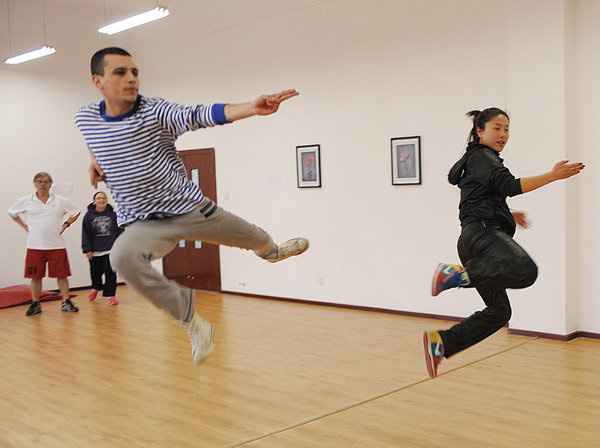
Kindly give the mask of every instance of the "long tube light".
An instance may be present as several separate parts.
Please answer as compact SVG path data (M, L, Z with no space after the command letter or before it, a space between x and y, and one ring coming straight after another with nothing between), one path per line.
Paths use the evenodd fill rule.
M127 18L102 27L98 29L98 32L110 35L162 18L163 18L169 15L169 11L166 9L161 7L157 7L152 10Z
M41 47L41 48L19 55L5 59L5 64L19 64L31 60L45 56L55 53L55 49L53 47L45 46Z

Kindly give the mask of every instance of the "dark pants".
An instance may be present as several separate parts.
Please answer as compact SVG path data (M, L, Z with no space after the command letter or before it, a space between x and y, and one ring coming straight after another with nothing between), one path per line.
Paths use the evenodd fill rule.
M524 288L530 286L535 282L538 272L536 264L522 247L512 239L512 235L495 226L487 226L478 220L463 227L457 246L460 259L468 274L471 282L467 287L475 287L486 305L485 309L477 312L448 330L439 332L444 343L445 357L449 357L481 341L494 333L508 323L512 313L510 303L505 288Z
M90 264L90 272L92 283L92 288L99 291L103 291L103 297L110 297L115 296L116 290L116 275L111 266L110 263L108 254L101 256L93 257L89 260ZM105 281L104 286L102 279L103 274L105 277Z

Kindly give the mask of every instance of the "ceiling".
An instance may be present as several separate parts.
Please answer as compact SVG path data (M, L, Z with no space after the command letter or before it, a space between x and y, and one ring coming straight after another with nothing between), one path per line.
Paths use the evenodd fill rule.
M336 0L159 0L54 0L0 0L0 59L37 48L45 43L53 46L59 51L63 48L74 50L79 45L95 46L125 44L135 52L237 27L322 4ZM100 35L96 29L110 22L151 9L158 5L168 8L171 13L167 18L111 36Z

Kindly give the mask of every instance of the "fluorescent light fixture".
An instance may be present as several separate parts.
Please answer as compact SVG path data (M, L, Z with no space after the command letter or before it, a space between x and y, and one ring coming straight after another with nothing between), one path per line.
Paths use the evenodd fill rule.
M17 56L8 58L4 62L7 64L19 64L31 60L45 56L55 53L55 49L52 47L44 46L40 48Z
M161 7L157 7L152 10L112 23L98 29L98 32L110 35L150 22L168 16L170 12L166 9Z

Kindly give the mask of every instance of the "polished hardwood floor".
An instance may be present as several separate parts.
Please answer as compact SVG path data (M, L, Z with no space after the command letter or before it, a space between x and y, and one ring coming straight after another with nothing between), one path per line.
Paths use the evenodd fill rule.
M200 366L192 365L188 332L125 286L117 289L121 304L112 308L104 298L88 304L86 291L76 291L80 313L61 313L59 302L43 302L43 314L25 318L26 305L0 310L0 338L3 350L0 359L0 447L98 448L165 447L332 448L369 447L600 447L600 341L584 338L563 342L507 334L506 329L442 364L440 377L430 380L424 365L421 337L423 330L448 327L449 322L372 312L199 292L196 309L216 326L216 352Z

